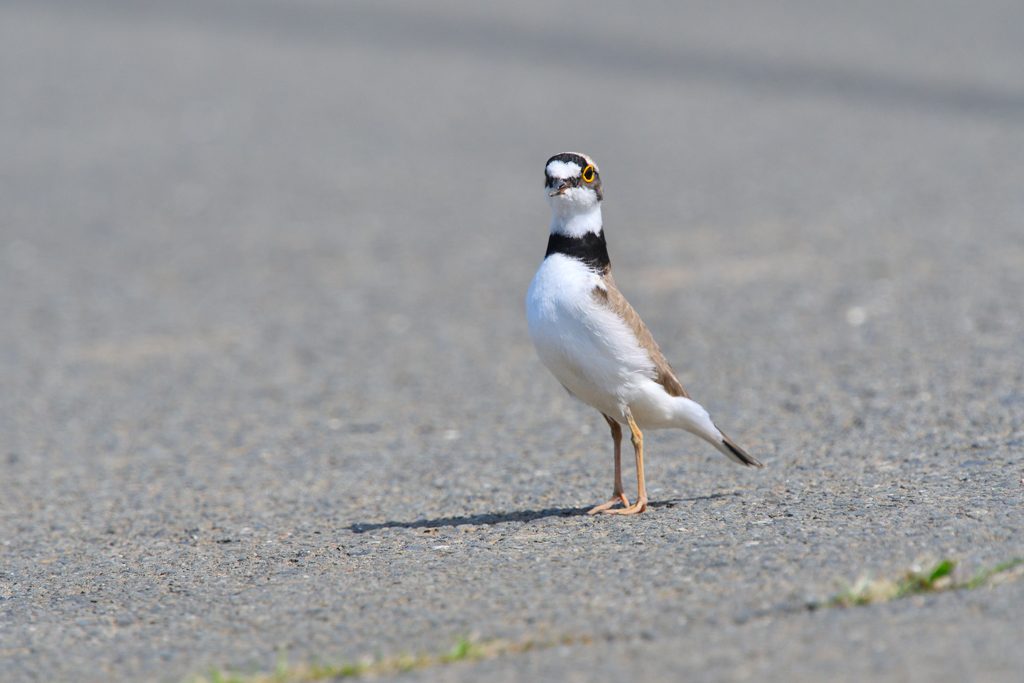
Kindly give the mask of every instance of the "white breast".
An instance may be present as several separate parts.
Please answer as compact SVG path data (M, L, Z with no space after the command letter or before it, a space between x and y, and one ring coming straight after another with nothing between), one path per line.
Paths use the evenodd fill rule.
M622 407L632 404L649 386L655 376L654 366L646 351L640 347L629 327L613 312L598 302L592 294L595 287L603 286L600 277L578 260L559 254L553 254L545 259L532 281L527 297L527 315L530 334L540 358L554 375L569 391L589 405L616 419L622 418Z

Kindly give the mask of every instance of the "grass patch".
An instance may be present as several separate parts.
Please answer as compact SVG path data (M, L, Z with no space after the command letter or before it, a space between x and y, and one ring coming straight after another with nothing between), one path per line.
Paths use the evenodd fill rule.
M821 606L832 606L845 607L885 602L911 595L975 589L1009 578L1015 568L1024 567L1024 558L1013 558L988 569L981 569L968 579L957 579L954 574L956 560L946 559L918 564L908 570L900 580L874 579L869 575L863 575L852 584L846 584L843 590Z
M211 669L207 675L190 678L187 683L298 683L384 675L449 664L461 661L472 661L491 658L507 654L526 652L535 649L546 649L557 645L588 644L592 641L588 638L576 639L565 637L557 641L534 641L512 642L499 640L476 642L466 638L459 638L449 651L438 654L401 655L363 660L359 662L342 662L334 664L289 665L283 656L279 658L276 668L272 673L243 674L236 672L224 672L218 669Z
M283 654L273 672L248 674L211 668L208 674L187 679L188 683L300 683L385 675L466 661L473 661L555 647L560 645L593 644L591 638L563 637L557 640L526 640L517 642L497 640L479 642L466 638L459 638L448 651L441 653L368 658L355 662L342 662L330 664L289 665ZM863 575L826 602L809 605L811 609L826 607L846 607L884 602L912 595L974 589L1006 582L1024 576L1024 557L1009 559L990 568L980 569L968 578L960 579L955 575L956 561L949 559L920 563L909 569L900 580L872 579L870 575Z

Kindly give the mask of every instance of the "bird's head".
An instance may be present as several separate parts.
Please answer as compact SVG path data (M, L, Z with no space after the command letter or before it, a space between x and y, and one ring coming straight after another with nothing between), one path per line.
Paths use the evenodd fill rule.
M545 165L545 189L554 214L566 218L576 214L591 212L598 207L603 197L602 184L597 166L588 155L573 153L561 153L550 158Z

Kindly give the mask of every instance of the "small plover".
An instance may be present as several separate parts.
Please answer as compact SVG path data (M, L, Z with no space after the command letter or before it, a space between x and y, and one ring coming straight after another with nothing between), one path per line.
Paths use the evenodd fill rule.
M648 502L643 469L643 429L680 428L700 436L732 460L743 465L763 466L719 430L702 406L691 400L644 323L619 291L612 277L601 215L602 185L597 165L586 154L564 153L551 157L545 167L545 189L553 214L546 255L530 286L526 300L529 331L539 357L569 393L601 412L609 425L614 444L614 483L612 499L591 509L589 513L635 514L645 511ZM621 486L621 425L628 426L635 451L638 483L638 500L631 506Z

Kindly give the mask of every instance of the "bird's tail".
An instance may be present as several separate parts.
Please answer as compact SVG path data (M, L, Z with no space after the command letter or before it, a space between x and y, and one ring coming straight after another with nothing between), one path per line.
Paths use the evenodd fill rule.
M727 457L737 463L749 466L764 467L761 463L737 445L714 424L706 410L700 405L688 398L678 397L675 400L677 408L676 413L676 426L686 430L706 440Z
M752 466L763 468L765 466L737 445L716 426L720 440L709 440L714 445L724 454L732 460L743 465Z

